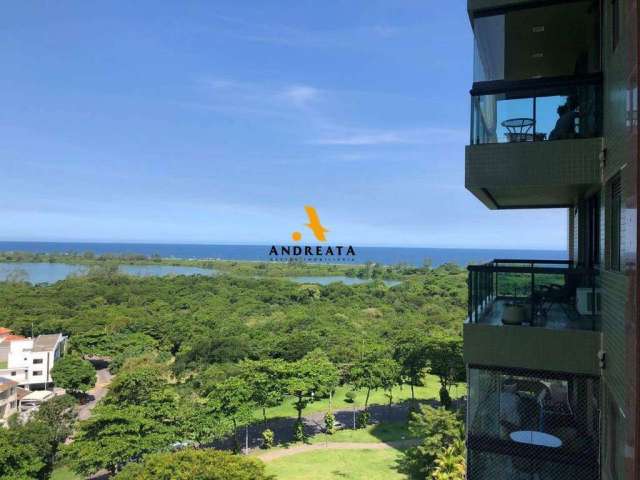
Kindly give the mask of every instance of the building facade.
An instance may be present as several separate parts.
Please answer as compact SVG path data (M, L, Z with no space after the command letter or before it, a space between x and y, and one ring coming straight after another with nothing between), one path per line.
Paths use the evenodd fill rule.
M48 335L41 335L35 338L26 338L13 335L8 335L0 339L0 376L15 381L21 386L31 389L48 388L52 386L51 370L54 364L65 352L67 338L61 334L52 334Z
M638 2L627 0L530 1L524 0L467 0L468 11L474 34L474 80L471 92L471 137L465 153L465 187L490 209L560 208L568 211L568 259L497 259L485 265L469 266L469 316L464 327L464 352L469 384L467 418L468 480L534 479L639 479L638 359L638 183Z
M8 418L18 412L18 405L17 390L18 386L17 382L4 378L0 377L0 426L5 425Z

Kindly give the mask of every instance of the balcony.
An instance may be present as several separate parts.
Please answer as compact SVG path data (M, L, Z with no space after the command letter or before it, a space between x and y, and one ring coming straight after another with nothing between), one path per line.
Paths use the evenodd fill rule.
M572 205L600 180L600 155L602 148L602 79L600 61L600 17L597 2L589 0L515 8L516 1L483 0L469 3L474 33L474 83L471 92L471 143L466 149L466 187L490 209L564 207Z
M561 207L571 206L592 187L600 182L600 154L602 150L601 127L601 77L597 75L579 81L563 79L536 81L498 82L472 89L471 143L465 150L465 186L490 209Z
M569 261L545 260L504 260L498 259L484 265L468 266L469 277L468 319L464 326L464 356L467 364L580 374L597 376L600 372L598 353L601 343L599 310L599 292L596 286L596 276L593 270L573 267Z
M526 370L470 368L468 375L469 388L467 422L468 467L467 474L469 480L486 480L528 478L543 480L563 480L570 478L585 480L594 480L598 478L599 425L600 421L599 408L600 384L598 378Z

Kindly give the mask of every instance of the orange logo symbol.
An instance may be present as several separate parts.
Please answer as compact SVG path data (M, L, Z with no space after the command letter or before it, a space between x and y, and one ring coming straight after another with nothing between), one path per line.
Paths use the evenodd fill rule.
M305 210L309 219L309 223L305 224L305 226L309 227L318 241L325 242L326 238L325 233L329 231L321 223L317 212L314 207L310 206L304 206ZM301 240L302 236L301 232L297 231L292 233L292 239L297 242Z

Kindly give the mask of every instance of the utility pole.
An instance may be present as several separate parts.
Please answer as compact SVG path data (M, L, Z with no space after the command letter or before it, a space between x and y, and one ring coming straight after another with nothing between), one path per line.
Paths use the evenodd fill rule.
M245 440L245 454L249 455L249 429L248 425L246 425Z
M353 412L353 428L355 431L356 427L356 418L355 405L352 406Z

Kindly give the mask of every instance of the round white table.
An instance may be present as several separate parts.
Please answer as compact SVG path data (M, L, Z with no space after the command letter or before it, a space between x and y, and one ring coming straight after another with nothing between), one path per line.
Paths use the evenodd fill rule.
M562 441L558 438L552 435L543 432L535 431L513 431L510 435L511 440L515 441L515 442L547 447L558 448L562 446Z

